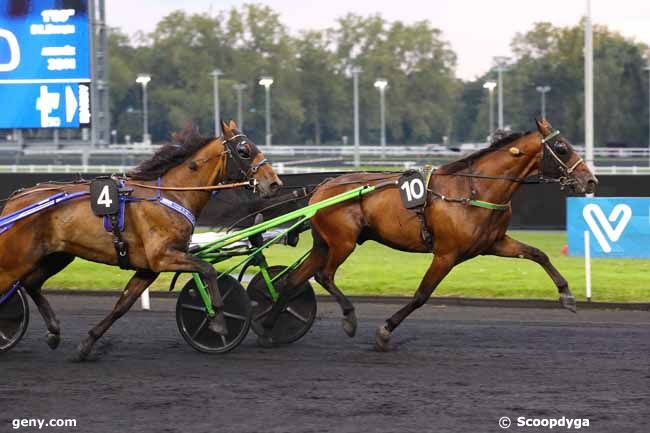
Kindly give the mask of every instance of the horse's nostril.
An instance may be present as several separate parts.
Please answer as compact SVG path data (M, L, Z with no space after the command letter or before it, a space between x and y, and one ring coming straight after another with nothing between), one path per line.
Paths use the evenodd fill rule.
M277 192L280 188L281 187L279 183L277 182L272 182L270 185L270 190L273 192Z
M592 194L594 193L596 189L597 181L593 180L590 180L587 182L586 191L588 194Z

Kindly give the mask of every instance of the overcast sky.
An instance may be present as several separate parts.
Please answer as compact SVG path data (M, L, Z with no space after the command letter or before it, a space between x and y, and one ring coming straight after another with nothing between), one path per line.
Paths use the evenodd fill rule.
M349 12L365 15L379 13L387 19L409 22L426 19L441 30L458 56L457 75L462 78L471 79L483 73L490 68L493 55L508 55L510 42L515 33L528 31L534 22L547 21L559 26L577 24L586 9L586 0L496 0L490 1L476 0L253 0L253 2L267 4L281 14L283 22L295 33L302 29L319 29L332 26L337 18ZM193 0L183 2L172 0L107 0L108 25L120 27L129 34L139 31L151 32L159 19L175 9L182 9L188 12L210 13L246 3L238 0ZM650 0L592 0L592 13L594 22L605 25L627 36L650 45Z

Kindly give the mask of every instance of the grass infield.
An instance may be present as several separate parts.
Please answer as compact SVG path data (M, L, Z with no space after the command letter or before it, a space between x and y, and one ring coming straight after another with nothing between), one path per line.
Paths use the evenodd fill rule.
M527 260L486 256L473 259L454 268L433 293L437 296L455 296L485 298L518 298L557 299L557 291L552 282L540 266ZM412 295L431 261L431 254L412 254L396 251L373 242L368 242L358 247L337 273L336 282L343 292L349 295ZM597 301L650 302L650 260L626 259L592 259L592 300ZM121 290L133 272L77 259L67 268L46 283L45 288L86 289L110 289ZM580 257L568 257L561 255L562 246L567 243L565 232L514 231L509 234L519 240L542 249L568 281L574 294L579 299L585 299L584 259ZM267 251L267 258L270 264L290 264L312 245L309 233L303 233L298 247L274 246ZM162 274L152 286L153 290L167 290L172 274ZM320 293L326 293L315 282Z

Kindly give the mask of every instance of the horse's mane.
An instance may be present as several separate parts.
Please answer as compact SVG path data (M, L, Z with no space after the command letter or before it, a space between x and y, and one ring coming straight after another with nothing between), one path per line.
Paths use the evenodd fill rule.
M138 180L154 180L166 173L170 169L180 164L204 146L214 139L213 137L206 137L199 134L198 130L194 127L189 127L179 133L172 134L172 142L165 145L157 151L148 159L141 162L131 171L127 174L130 178Z
M515 132L504 136L501 131L496 131L494 135L494 140L489 147L482 149L460 159L441 166L437 171L447 174L454 173L467 168L475 161L505 146L530 133L530 131L524 132Z

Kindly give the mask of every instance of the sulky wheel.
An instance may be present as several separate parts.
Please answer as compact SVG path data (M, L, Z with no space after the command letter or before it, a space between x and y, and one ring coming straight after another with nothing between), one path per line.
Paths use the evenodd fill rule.
M27 329L29 322L29 309L25 293L22 288L16 291L0 305L0 352L8 351L20 341Z
M279 344L288 344L296 341L305 335L311 327L316 317L317 305L315 293L310 283L306 282L298 288L295 295L291 298L287 307L279 316L272 332L273 340ZM247 289L248 295L253 305L253 314L252 329L258 335L262 335L264 331L262 323L274 303L260 271L251 280ZM285 270L286 266L272 266L268 268L271 278Z
M238 346L246 336L250 328L251 320L251 304L246 292L239 282L234 278L228 275L220 275L218 282L219 290L222 295L225 306L224 311L228 332L225 336L214 333L208 329L208 316L203 302L193 279L187 282L179 295L176 308L177 325L182 336L191 347L201 352L218 354L227 352Z

